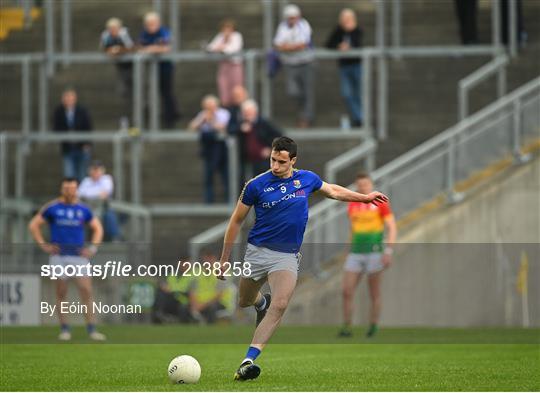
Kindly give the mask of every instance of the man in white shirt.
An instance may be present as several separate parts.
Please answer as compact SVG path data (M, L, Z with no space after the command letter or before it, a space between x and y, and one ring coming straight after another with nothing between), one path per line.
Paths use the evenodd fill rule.
M284 20L279 25L274 40L274 46L280 53L280 57L287 75L287 93L298 101L300 112L298 126L303 128L308 127L312 124L314 117L314 75L312 46L311 37L312 31L308 21L301 17L301 13L299 7L293 4L289 4L284 8L283 15Z
M117 217L114 211L109 207L109 201L112 197L114 188L114 184L112 176L106 173L105 167L101 161L94 161L89 168L89 176L83 179L78 189L78 194L80 198L94 207L97 212L101 211L102 220L104 229L104 241L118 240L120 236L119 226Z

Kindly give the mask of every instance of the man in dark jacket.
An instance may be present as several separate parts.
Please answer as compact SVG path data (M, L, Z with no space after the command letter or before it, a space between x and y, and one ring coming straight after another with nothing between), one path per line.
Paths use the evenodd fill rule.
M155 12L148 12L144 18L144 29L139 36L140 53L156 55L171 53L171 45L172 37L170 31L162 25L160 16ZM175 128L175 123L179 120L181 116L177 106L177 102L174 93L174 66L172 62L167 60L159 61L159 84L163 107L163 117L164 127L170 129Z
M232 104L225 108L230 112L230 119L227 128L233 132L238 129L242 119L241 108L242 104L249 98L249 94L245 88L245 87L241 85L236 85L232 90Z
M241 121L236 129L229 128L229 133L238 137L241 162L240 171L240 177L242 184L242 188L246 180L269 169L269 161L271 150L272 141L283 133L267 120L259 116L258 105L254 100L248 99L241 105ZM248 163L252 170L252 176L248 176L246 169Z
M361 79L362 71L360 58L342 58L338 60L340 73L341 87L341 92L346 102L352 121L352 126L362 126L363 118L361 99ZM337 49L343 52L362 47L362 39L363 33L358 25L356 15L352 9L345 8L341 12L339 18L339 24L334 30L327 41L326 47L330 49Z
M53 131L61 133L74 132L90 132L92 129L92 123L88 111L83 107L77 103L77 94L74 89L68 88L62 93L62 103L55 110L53 116ZM90 142L63 142L61 145L63 160L63 173L65 178L75 178L80 182L87 174L87 170L91 157L91 146Z

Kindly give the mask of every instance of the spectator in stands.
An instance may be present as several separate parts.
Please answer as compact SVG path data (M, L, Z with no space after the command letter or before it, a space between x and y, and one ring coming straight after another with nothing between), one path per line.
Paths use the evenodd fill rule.
M191 299L192 313L197 319L202 320L209 324L214 324L222 312L226 310L226 290L225 282L218 280L216 276L212 274L208 275L201 274L194 277L193 291ZM213 266L218 260L215 254L210 252L203 252L201 264L208 262Z
M148 12L144 18L144 29L139 38L139 43L141 47L139 51L143 53L160 55L171 52L171 35L168 29L162 26L160 16L155 12ZM166 128L173 128L177 120L181 119L177 107L176 99L173 93L174 81L174 64L170 61L159 61L159 85L163 106L163 123Z
M241 114L241 107L242 103L248 99L249 95L246 89L241 85L237 85L232 89L231 100L231 104L226 108L230 114L230 119L228 124L228 128L229 132L234 132L234 130L238 129L241 122L242 115Z
M477 18L478 0L454 0L455 4L455 8L459 24L459 29L461 41L463 45L477 44L478 40L477 33Z
M254 100L248 99L242 104L241 111L241 121L238 128L234 130L229 128L231 134L237 135L239 143L239 149L241 153L241 158L240 177L243 185L248 179L257 175L269 169L269 160L271 152L272 141L276 138L282 135L281 131L267 120L259 115L258 105ZM248 164L252 173L248 175L247 170Z
M114 184L112 176L106 173L106 168L102 162L96 160L91 165L89 171L89 176L83 179L78 188L78 194L80 198L92 206L95 213L101 216L104 230L104 241L114 241L120 239L120 233L117 215L110 206L110 201L113 195Z
M286 72L287 84L287 91L290 96L298 100L300 111L300 117L298 122L298 126L304 128L310 126L314 119L314 72L312 46L311 38L312 32L310 25L307 20L301 17L300 8L292 3L284 7L283 16L284 20L279 25L274 40L274 46L280 53L280 58Z
M501 42L506 45L508 45L510 40L510 26L508 17L509 9L509 5L513 4L508 0L501 0L499 3L500 8L501 26ZM518 44L523 47L527 41L527 34L524 28L523 15L522 0L516 0L514 4L515 4L516 8L516 33Z
M134 44L126 27L124 27L122 21L117 18L109 18L106 23L106 28L101 35L100 44L100 48L115 61L115 65L121 82L120 86L121 94L125 101L127 107L124 111L124 116L126 116L131 112L133 78L132 80L132 62L122 61L121 56L133 50Z
M236 23L232 20L228 19L222 22L220 31L208 45L207 50L211 52L225 54L231 56L219 62L217 77L217 83L221 104L226 107L233 104L232 92L235 87L243 84L243 68L242 57L234 55L243 50L243 39L241 34L236 29Z
M86 108L78 104L78 97L76 91L72 88L68 88L62 93L61 104L55 110L53 114L52 125L53 132L65 133L74 132L90 132L92 129L92 123L91 118ZM63 169L64 177L74 178L80 182L87 173L88 165L91 159L91 142L63 142L61 145L63 161Z
M340 58L338 61L340 74L341 88L341 93L346 102L353 126L362 126L361 87L360 88L362 70L361 66L361 62L359 58ZM344 52L348 51L354 48L360 48L362 45L362 40L363 32L358 25L356 15L352 9L347 8L342 10L339 16L339 23L327 40L326 46L331 49L337 49Z
M156 291L155 301L152 310L152 321L155 323L174 322L189 323L195 321L191 313L192 306L191 302L194 295L193 291L195 282L193 276L185 276L184 273L190 265L189 261L181 260L179 275L169 276L159 282Z
M193 131L198 131L201 147L201 155L204 161L205 202L210 204L214 202L214 192L213 183L214 173L218 171L222 179L225 196L225 200L228 200L229 193L228 182L228 170L227 149L225 141L226 137L226 130L230 115L228 111L220 107L219 99L212 95L206 95L201 102L202 109L194 119L189 124L189 129Z

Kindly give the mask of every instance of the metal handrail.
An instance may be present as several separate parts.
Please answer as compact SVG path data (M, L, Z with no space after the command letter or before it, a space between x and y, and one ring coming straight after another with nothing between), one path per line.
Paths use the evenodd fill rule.
M31 63L40 65L39 76L38 103L39 111L39 129L43 132L48 129L48 108L49 82L46 68L57 63L66 64L78 63L85 64L108 64L118 61L130 61L134 62L133 73L133 100L134 126L141 130L145 129L143 115L143 81L145 77L142 64L148 62L152 65L149 74L152 97L157 96L158 76L157 61L168 60L175 62L206 61L220 61L229 55L214 54L203 51L184 51L158 55L137 53L124 55L116 59L112 59L102 52L82 52L53 54L47 55L43 53L11 54L3 54L0 58L0 65L20 64L22 72L22 100L21 123L23 132L29 133L31 129L32 109L32 94L35 89L31 88ZM379 60L378 85L379 92L378 97L377 130L379 138L383 139L387 136L388 110L387 104L388 100L386 56L408 57L439 56L470 56L497 55L502 53L502 48L486 45L476 46L404 47L367 47L344 52L338 50L318 49L313 50L314 58L320 59L361 58L365 68L361 82L364 107L364 128L371 132L374 123L371 113L372 104L371 77L372 61ZM247 88L251 95L255 97L256 87L256 72L255 61L264 59L266 51L258 49L251 49L237 54L246 61L246 72ZM270 116L270 85L265 75L261 93L261 106L263 115ZM159 99L150 99L150 131L159 130Z
M455 144L456 138L472 129L474 134L464 136L461 142L465 143L469 137L481 130L474 126L493 116L498 116L504 108L509 108L513 111L512 115L514 119L513 129L508 131L511 135L511 149L514 155L514 162L519 164L527 161L521 150L522 139L521 134L520 114L521 102L524 98L533 93L540 99L540 77L537 77L483 109L460 122L371 173L372 179L385 192L389 192L388 185L406 173L410 176L435 156L442 157L447 154L449 158L454 156L456 148ZM337 217L344 212L337 200L324 200L310 208L310 221L304 237L313 235L333 219ZM441 191L446 192L448 203L455 203L463 200L463 194L456 193L454 188L456 167L457 163L455 159L447 160L446 181L446 189ZM312 271L318 275L320 261L314 260ZM326 231L327 235L332 236L333 231ZM353 182L348 188L355 187ZM330 239L318 239L322 241Z
M21 165L16 165L15 178L15 189L18 197L24 197L25 162L24 158L33 143L84 142L82 141L109 143L113 144L113 161L112 172L116 180L116 195L119 200L123 200L125 180L123 165L123 145L128 144L131 148L131 188L132 202L140 204L142 192L141 158L138 149L147 143L188 142L194 143L198 141L198 133L186 130L145 133L131 132L127 130L111 131L73 132L33 132L26 134L15 132L0 132L0 199L9 196L7 177L7 169L8 163L5 159L7 151L7 142L14 142L18 145L15 151L17 161ZM230 187L229 204L217 204L211 207L202 204L182 203L167 204L167 203L151 205L152 214L159 215L210 215L219 216L229 214L235 203L238 180L237 143L233 137L229 137L227 143L230 171ZM369 133L364 130L342 132L338 129L323 128L314 130L287 129L283 132L296 140L319 140L356 139L361 140L369 138Z
M32 213L34 209L34 204L30 201L25 199L3 198L0 207L0 211L12 212L15 213L28 214Z
M374 169L375 164L374 160L377 147L377 142L372 138L368 138L360 145L355 147L327 162L324 168L325 180L330 183L336 183L337 174L340 170L348 167L353 163L361 160L365 160L365 169L370 172Z
M458 86L458 107L459 109L458 120L462 120L467 117L469 109L469 103L468 96L471 89L497 72L497 97L500 98L506 93L506 67L509 62L508 56L504 55L497 56L491 61L459 81Z
M61 16L62 48L63 53L71 53L71 41L72 15L71 0L63 0ZM274 31L274 13L271 0L261 0L263 21L263 38L262 47L270 48ZM402 1L394 0L391 2L392 26L392 47L399 47L403 44L401 34L402 28ZM181 19L179 18L180 10L179 4L180 0L170 2L168 12L172 38L172 45L174 50L178 49L181 43L180 30ZM45 4L47 49L52 55L54 52L54 1L46 0ZM500 42L501 21L500 16L500 0L491 0L492 44L498 46ZM386 29L385 12L385 3L381 1L374 1L377 21L376 26L377 34L384 42L384 33ZM509 9L508 16L508 25L515 29L517 23L516 0L511 0L508 5ZM25 12L25 19L29 18L29 10L35 0L23 0ZM153 5L156 11L161 14L163 10L162 0L154 0ZM514 32L510 37L511 49L514 53L517 37Z
M373 177L383 177L415 161L420 157L433 150L438 146L448 143L451 139L464 130L488 117L493 114L499 112L505 107L509 105L519 97L527 95L540 87L540 77L537 77L486 107L470 116L462 122L458 123L407 152L378 169L373 173Z
M453 45L443 45L441 46L413 46L396 48L390 47L383 49L375 47L365 47L344 52L339 50L319 48L312 49L313 56L317 59L324 59L333 60L341 58L362 58L366 56L375 57L385 55L411 57L444 57L481 56L505 53L503 49L489 45L471 45L467 46ZM250 55L261 59L266 55L266 51L261 49L250 49L230 55L211 53L206 51L186 50L155 55L143 53L124 54L116 58L112 58L104 53L97 51L75 52L67 54L58 53L53 55L50 60L57 63L64 62L87 64L92 63L131 62L139 60L145 61L152 60L180 62L199 61L209 61L216 62L233 57L242 57L245 61ZM40 62L47 60L46 54L42 52L29 52L27 53L3 53L0 59L0 65L17 64L25 61Z

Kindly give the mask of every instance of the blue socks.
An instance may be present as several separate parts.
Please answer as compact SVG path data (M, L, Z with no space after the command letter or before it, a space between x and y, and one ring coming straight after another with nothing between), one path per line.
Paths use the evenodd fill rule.
M64 332L69 332L70 330L70 329L69 325L64 323L65 324L61 324L61 331Z
M261 350L255 347L251 346L250 346L247 352L246 357L243 362L243 363L248 360L252 362L252 364L259 355L260 355L261 351Z
M96 329L95 325L90 323L91 324L87 324L87 333L89 334L93 333Z

